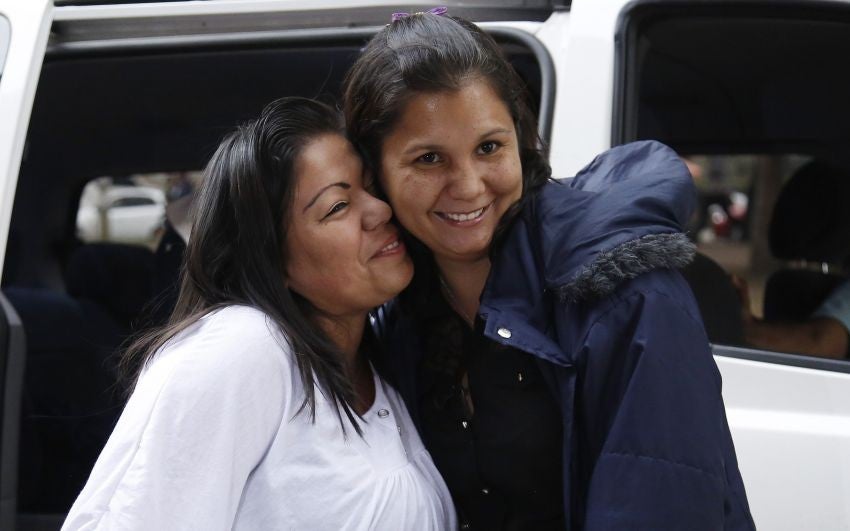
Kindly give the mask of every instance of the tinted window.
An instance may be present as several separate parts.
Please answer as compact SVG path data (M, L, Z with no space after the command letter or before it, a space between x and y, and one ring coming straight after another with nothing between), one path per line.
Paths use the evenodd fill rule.
M813 326L824 317L843 325L844 314L823 312L822 303L843 296L838 287L850 278L850 215L846 214L850 193L850 165L846 147L850 141L850 71L822 66L840 63L850 52L850 10L826 11L786 6L769 12L746 6L686 6L645 2L634 9L620 37L620 89L613 135L615 143L654 138L672 146L688 163L699 191L699 204L688 229L699 248L701 265L686 273L700 305L710 338L715 344L748 346L761 349L833 357L849 354L840 344L798 340L799 325ZM749 302L754 318L741 317L741 302Z

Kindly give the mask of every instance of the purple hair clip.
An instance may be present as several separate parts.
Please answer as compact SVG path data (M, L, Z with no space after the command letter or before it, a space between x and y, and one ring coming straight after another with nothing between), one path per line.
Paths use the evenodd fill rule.
M439 16L446 14L448 10L448 8L444 6L440 6L432 8L425 12L417 12L413 14L416 15L427 13ZM393 22L406 17L411 16L411 13L402 12L392 13L391 20Z

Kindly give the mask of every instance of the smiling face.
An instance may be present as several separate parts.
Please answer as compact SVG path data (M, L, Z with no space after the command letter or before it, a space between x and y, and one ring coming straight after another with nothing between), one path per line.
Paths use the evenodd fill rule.
M390 223L392 212L389 205L370 194L364 186L362 164L350 143L339 134L328 134L317 137L304 147L295 164L296 187L292 210L292 217L287 234L287 277L290 288L307 299L320 310L334 316L348 316L365 312L397 295L411 280L413 272L412 263L399 236L397 228Z
M479 79L469 82L456 91L416 94L406 105L395 128L386 136L381 149L381 181L400 222L433 252L438 263L444 260L468 262L485 258L496 227L501 217L513 203L520 199L522 191L522 171L515 125L507 107L486 81Z

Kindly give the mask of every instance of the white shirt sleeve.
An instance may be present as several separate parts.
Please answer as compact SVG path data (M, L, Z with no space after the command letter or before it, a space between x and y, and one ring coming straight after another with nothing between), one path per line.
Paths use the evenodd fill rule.
M231 528L247 478L262 459L281 425L286 394L284 388L291 376L287 350L267 330L264 315L244 308L250 319L241 314L199 322L197 330L162 350L142 376L83 491L70 511L62 530L120 529L124 530L195 529L208 531Z

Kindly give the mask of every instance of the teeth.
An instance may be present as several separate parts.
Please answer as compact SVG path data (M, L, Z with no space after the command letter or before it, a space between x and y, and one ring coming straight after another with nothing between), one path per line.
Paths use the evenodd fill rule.
M474 219L480 216L484 211L486 207L481 208L472 212L464 214L465 213L444 213L445 217L451 220L456 221L466 221Z
M392 243L386 246L379 251L379 253L381 253L389 251L398 247L400 244L399 240L397 240Z

